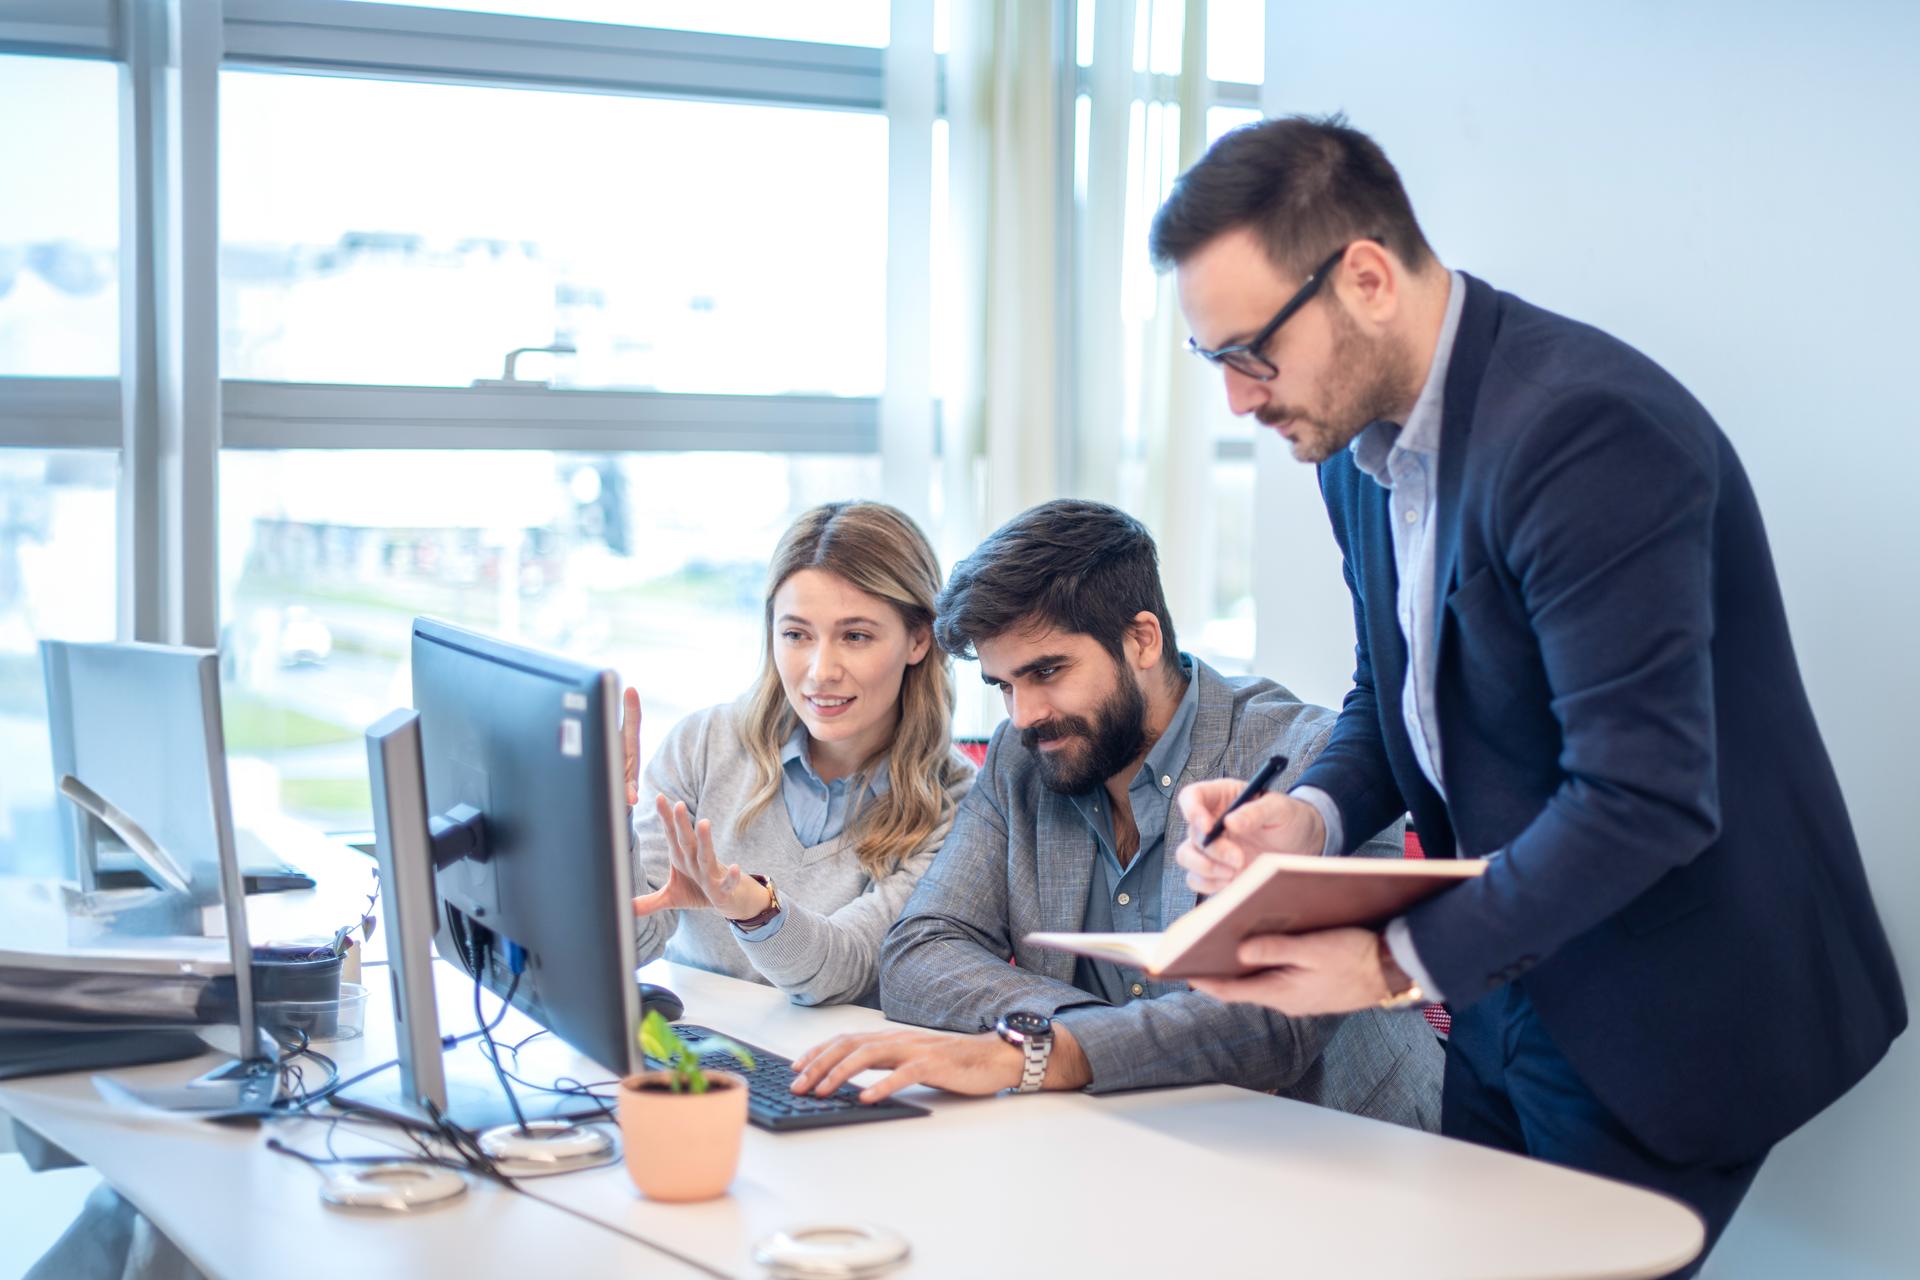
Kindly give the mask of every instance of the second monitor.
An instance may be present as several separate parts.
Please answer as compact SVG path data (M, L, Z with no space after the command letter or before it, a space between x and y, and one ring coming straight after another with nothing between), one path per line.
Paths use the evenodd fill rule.
M378 846L387 898L403 1074L397 1095L389 1081L349 1091L347 1100L422 1117L426 1100L466 1127L488 1128L513 1119L503 1088L476 1050L455 1051L442 1060L427 939L431 935L441 956L532 1017L575 1050L620 1076L639 1070L629 838L617 738L619 685L613 674L422 617L414 623L411 654L415 711L394 713L368 732ZM594 1113L599 1105L581 1098L522 1088L519 1111L528 1117Z

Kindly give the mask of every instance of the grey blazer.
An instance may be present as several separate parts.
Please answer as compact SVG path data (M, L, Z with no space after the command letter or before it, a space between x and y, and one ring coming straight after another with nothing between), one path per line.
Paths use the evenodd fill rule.
M946 841L887 936L880 955L880 1004L890 1019L969 1032L988 1029L1003 1012L1026 1010L1055 1015L1088 1056L1094 1092L1208 1082L1235 1084L1434 1131L1438 1126L1443 1051L1417 1011L1371 1011L1339 1017L1288 1018L1254 1006L1225 1005L1176 981L1143 981L1143 997L1112 1007L1073 985L1074 957L1026 944L1027 933L1081 929L1096 853L1095 838L1069 800L1043 786L1033 757L1008 723L1001 725ZM1278 786L1288 786L1326 743L1335 713L1301 702L1274 681L1223 677L1196 659L1192 670L1200 688L1190 758L1179 785L1221 777L1247 777L1275 751L1290 757ZM1196 898L1171 854L1188 829L1171 799L1162 898L1168 922L1192 907ZM1358 853L1403 857L1398 823Z

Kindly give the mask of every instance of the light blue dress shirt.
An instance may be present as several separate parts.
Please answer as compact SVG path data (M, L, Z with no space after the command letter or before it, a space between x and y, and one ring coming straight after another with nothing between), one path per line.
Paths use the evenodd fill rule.
M798 843L809 848L834 839L844 832L852 815L848 808L861 798L863 774L855 774L826 783L812 766L808 748L810 739L804 725L798 723L781 750L783 800ZM740 937L757 942L777 935L786 916L783 910L763 925L750 930L733 927ZM885 795L890 785L890 772L884 761L873 768L864 789L867 796Z
M1446 378L1467 292L1458 272L1449 274L1448 303L1428 374L1404 427L1384 420L1369 424L1349 446L1357 467L1390 493L1389 510L1397 580L1397 618L1408 652L1407 676L1400 694L1401 712L1419 768L1444 801L1446 794L1434 689L1436 670L1436 557L1433 531ZM1389 923L1384 936L1397 963L1420 987L1428 1000L1444 999L1418 958L1404 917ZM1345 846L1343 824L1333 799L1317 787L1296 787L1290 794L1314 806L1324 821L1327 837L1323 853L1337 855Z
M1123 868L1119 861L1111 812L1111 801L1104 784L1070 799L1096 837L1098 851L1081 929L1085 932L1153 932L1165 928L1162 893L1166 829L1176 786L1190 756L1192 732L1198 706L1198 682L1191 678L1191 664L1181 655L1189 675L1187 687L1166 729L1162 732L1128 786L1127 801L1140 839L1134 858ZM1082 957L1077 960L1073 985L1114 1005L1127 1004L1145 984L1146 974L1108 961Z

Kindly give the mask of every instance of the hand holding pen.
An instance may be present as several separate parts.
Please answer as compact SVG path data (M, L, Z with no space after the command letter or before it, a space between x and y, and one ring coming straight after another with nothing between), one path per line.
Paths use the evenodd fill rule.
M1287 757L1274 755L1248 783L1229 778L1194 784L1182 791L1178 800L1190 831L1176 853L1176 860L1187 872L1187 884L1202 896L1222 890L1259 853L1272 852L1319 854L1322 850L1325 829L1316 810L1303 802L1266 789L1287 769Z

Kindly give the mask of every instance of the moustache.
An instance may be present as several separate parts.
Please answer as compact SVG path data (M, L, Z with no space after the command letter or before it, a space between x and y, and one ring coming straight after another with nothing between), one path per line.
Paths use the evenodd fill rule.
M1081 717L1065 717L1060 719L1041 723L1021 731L1021 743L1029 750L1035 750L1040 743L1068 737L1092 737L1092 725Z

